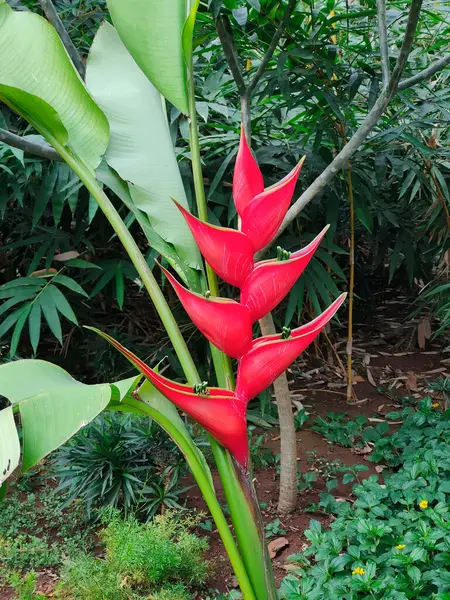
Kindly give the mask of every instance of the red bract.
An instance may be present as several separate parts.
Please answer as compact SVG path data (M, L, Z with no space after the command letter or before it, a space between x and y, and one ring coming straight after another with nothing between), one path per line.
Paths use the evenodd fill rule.
M257 263L241 290L240 302L250 310L252 323L260 319L278 305L287 294L308 264L328 229L328 225L313 241L304 248L295 253L287 260L268 260Z
M188 290L184 287L165 269L161 267L174 289L180 301L191 319L204 336L226 354L235 358L239 358L250 349L252 341L252 325L249 310L241 304L229 299L221 298L208 298Z
M240 464L247 467L248 459L248 444L246 430L246 405L231 392L224 389L207 387L198 392L191 386L176 383L158 374L135 355L111 337L94 328L90 328L99 334L123 354L154 386L161 393L177 406L197 421L226 448L230 450Z
M248 401L263 391L285 371L288 367L306 348L317 336L334 315L344 301L347 294L342 294L334 303L318 317L309 323L292 331L289 338L285 339L279 334L271 336L262 337L254 341L252 349L243 356L239 364L236 389L235 394L244 401Z
M277 232L282 222L289 207L304 160L303 158L298 165L281 181L265 190L250 201L242 214L241 230L251 241L256 251L262 249L270 242Z
M264 181L260 170L248 145L243 127L241 127L241 135L239 148L236 160L233 181L233 196L236 209L239 215L242 216L247 206L254 197L264 191Z
M199 248L206 261L221 278L232 285L241 287L251 272L254 264L253 257L255 250L249 238L242 233L233 229L217 227L201 221L192 215L180 205L176 203L185 218Z

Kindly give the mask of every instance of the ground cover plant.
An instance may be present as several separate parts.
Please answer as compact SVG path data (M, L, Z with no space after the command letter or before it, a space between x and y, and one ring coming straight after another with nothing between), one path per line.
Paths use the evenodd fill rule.
M318 521L312 521L305 534L309 545L303 553L291 556L289 560L298 567L298 574L287 577L282 583L280 595L287 600L341 600L345 598L359 599L399 600L434 598L438 600L447 600L450 587L450 442L450 410L440 411L430 397L419 402L417 409L407 408L401 413L403 424L394 435L380 437L375 443L375 449L369 458L392 466L394 470L383 471L383 481L374 475L353 487L351 502L335 502L329 494L322 496L321 506L335 515L329 530L324 530ZM391 413L389 417L399 418L399 413Z

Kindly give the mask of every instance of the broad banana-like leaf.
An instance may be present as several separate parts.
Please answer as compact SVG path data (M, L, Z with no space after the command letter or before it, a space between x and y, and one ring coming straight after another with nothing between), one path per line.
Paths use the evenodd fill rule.
M86 78L88 89L107 117L110 125L111 132L109 144L105 156L106 163L128 184L130 197L136 208L148 215L151 227L163 240L174 247L181 260L191 267L198 268L200 263L199 252L188 226L171 199L176 199L187 209L187 201L168 127L166 115L161 95L140 69L122 42L114 27L105 21L96 34L88 59Z
M183 30L187 14L186 5L186 0L106 0L114 24L123 42L141 69L160 92L175 106L183 113L188 114L188 100L186 78L186 68L183 50Z
M13 11L4 0L0 0L0 99L21 115L37 129L50 143L57 143L68 148L74 156L92 171L99 163L108 143L109 129L107 119L91 98L83 84L55 30L46 20L34 13Z
M18 466L20 457L20 445L16 426L14 421L13 410L11 406L0 411L0 488L3 483L15 469Z
M64 443L81 428L97 416L109 403L112 391L110 384L87 385L76 381L64 370L50 363L39 360L20 360L0 365L0 394L6 397L13 405L18 404L20 412L23 431L23 470L27 470L52 451ZM0 420L0 439L4 438L3 422Z

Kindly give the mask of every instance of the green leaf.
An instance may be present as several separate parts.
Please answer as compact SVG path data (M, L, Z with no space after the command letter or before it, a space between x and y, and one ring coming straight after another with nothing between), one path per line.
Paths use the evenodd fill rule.
M159 2L144 0L106 0L114 24L121 39L140 68L157 89L175 106L183 113L188 114L188 102L185 64L184 60L182 39L183 29L186 17L186 0L174 0Z
M27 470L52 451L64 443L81 428L97 416L108 405L111 395L110 384L87 385L77 382L66 371L48 362L37 360L22 360L0 365L1 392L14 404L19 404L23 433L23 471ZM0 449L3 439L3 435L0 438Z
M30 313L32 307L31 303L24 307L23 306L23 311L18 320L17 321L12 337L10 347L10 357L13 357L15 355L20 338L23 328Z
M29 317L29 331L30 341L35 355L39 344L41 329L41 315L42 313L39 299L37 299L33 304Z
M106 162L128 185L131 200L137 208L148 215L152 227L159 236L174 246L180 258L193 268L198 268L200 262L198 250L191 233L183 217L170 198L175 199L187 209L188 205L171 139L161 96L140 70L121 41L115 29L105 21L98 31L90 52L87 69L87 84L92 95L109 119L111 126L111 138L105 157Z
M34 228L43 214L54 189L58 174L58 163L56 163L48 169L44 178L37 196L37 198L33 208L32 227Z
M182 43L183 47L184 59L186 63L187 68L190 69L191 62L192 58L193 46L193 36L196 18L200 0L194 0L193 4L188 17L185 22L182 33Z
M87 298L90 296L86 293L83 289L76 281L69 277L64 275L58 274L52 279L52 283L58 283L64 286L77 293L82 295Z
M77 319L69 303L63 293L55 286L50 284L46 290L46 291L52 298L55 306L58 311L69 320L75 324L78 325Z
M66 51L55 30L45 19L31 12L21 11L13 11L4 0L0 0L0 97L7 105L20 114L51 142L54 139L71 150L74 155L86 165L94 169L99 163L108 143L109 127L106 118L90 97L69 58Z
M20 445L16 427L14 420L13 410L12 405L0 411L0 485L4 482L11 473L15 470L19 463L20 457ZM3 379L0 389L0 393L4 394ZM15 363L8 363L7 365Z
M20 317L24 307L20 307L12 313L1 323L0 328L0 340L9 330L17 321Z
M116 297L120 310L124 309L123 308L125 288L124 282L124 278L123 269L120 265L116 272L115 276L116 282Z
M60 320L57 312L52 294L49 290L50 285L41 293L40 300L41 308L47 323L54 336L58 339L58 340L62 345L62 333Z

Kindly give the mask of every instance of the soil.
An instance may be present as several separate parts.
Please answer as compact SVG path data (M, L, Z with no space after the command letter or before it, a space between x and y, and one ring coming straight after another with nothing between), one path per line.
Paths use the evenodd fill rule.
M357 326L362 335L354 340L354 397L352 403L347 402L345 396L346 387L342 364L336 357L336 352L329 350L327 357L317 353L297 363L291 375L290 386L295 407L300 401L312 417L297 435L297 453L300 471L307 472L311 467L307 460L308 452L315 452L317 456L330 460L339 460L346 465L365 464L369 470L362 473L362 478L377 473L373 464L366 459L371 448L346 448L331 444L319 434L308 429L315 417L324 416L327 412L346 413L350 419L360 415L379 420L385 420L385 414L400 407L399 398L409 396L413 402L427 394L427 382L442 376L450 376L450 348L428 342L424 351L418 349L414 331L417 330L417 323L402 336L396 325L396 320L389 316L390 307L385 305L382 321L379 314ZM319 499L320 492L325 490L325 482L319 478L313 490L300 493L295 511L287 516L277 514L278 478L274 467L256 470L255 481L260 501L264 502L263 519L266 524L279 518L285 534L270 538L285 537L289 544L277 554L273 561L275 575L278 582L289 572L288 557L305 549L307 542L304 532L312 518L318 520L325 526L329 525L331 518L314 512L314 505ZM210 547L207 558L211 561L214 573L208 583L208 587L224 592L237 586L217 532L199 529L199 534L209 537ZM39 573L39 591L49 599L57 577L55 573L49 571ZM266 434L265 446L275 454L279 453L279 433L276 428L254 432ZM187 507L207 511L199 492L193 487L188 493ZM351 485L341 485L333 493L339 497L351 499ZM14 597L10 589L0 588L0 600L10 600ZM217 476L213 474L219 499L224 500ZM340 355L344 356L345 338L336 344ZM432 393L438 402L442 400L437 393ZM393 330L396 336L389 335Z

